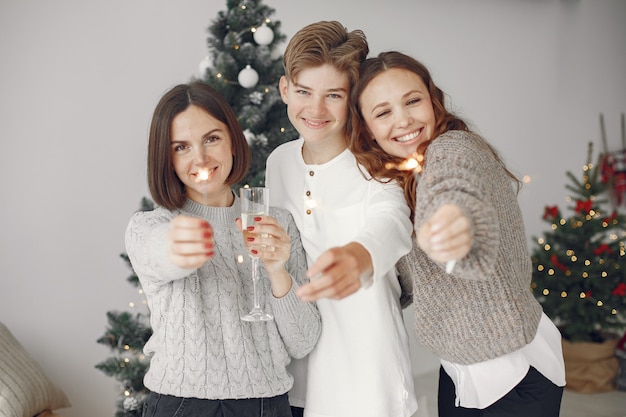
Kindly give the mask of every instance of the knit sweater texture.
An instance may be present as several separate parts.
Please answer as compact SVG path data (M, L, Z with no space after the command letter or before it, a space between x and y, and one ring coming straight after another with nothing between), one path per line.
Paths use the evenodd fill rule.
M148 303L153 334L143 350L151 357L150 367L144 379L145 386L154 392L181 397L192 397L204 399L232 399L270 397L283 394L292 388L293 379L285 369L292 357L299 358L309 353L318 339L321 329L320 317L315 304L302 302L295 295L295 289L306 281L305 273L307 265L299 234L291 216L286 210L272 208L270 212L287 231L291 239L291 255L286 267L292 277L293 285L289 293L279 299L272 296L268 277L261 263L261 306L275 316L275 320L263 322L246 322L239 319L253 307L253 290L251 276L251 263L243 244L243 237L235 222L241 215L239 198L235 197L232 207L207 207L188 200L180 210L170 211L160 207L148 212L138 212L131 219L126 232L126 248L133 267L138 276ZM171 219L180 213L206 219L213 227L216 254L199 269L181 269L167 260L166 239Z
M412 251L397 263L400 275L413 277L416 338L418 342L441 358L454 363L466 365L492 359L517 350L533 340L543 310L530 291L532 269L522 216L512 182L483 139L475 134L462 131L448 131L433 141L427 148L424 167L417 184L415 217L416 231L441 205L451 203L460 206L473 224L473 245L469 254L457 262L452 274L446 274L444 265L433 262L414 242Z

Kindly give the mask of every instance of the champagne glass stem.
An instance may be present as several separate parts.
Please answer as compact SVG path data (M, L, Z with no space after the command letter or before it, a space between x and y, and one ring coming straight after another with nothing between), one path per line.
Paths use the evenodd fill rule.
M253 286L254 310L260 310L260 304L258 291L259 273L259 259L256 257L251 257L252 275Z

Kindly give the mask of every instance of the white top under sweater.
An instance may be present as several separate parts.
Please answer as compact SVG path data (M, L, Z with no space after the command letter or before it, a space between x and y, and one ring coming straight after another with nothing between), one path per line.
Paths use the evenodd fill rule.
M468 365L461 365L446 361L442 359L441 364L454 383L456 394L455 405L468 408L484 409L498 401L514 388L523 380L531 366L557 386L565 386L565 374L563 357L561 345L561 333L544 312L539 323L536 335L532 342L518 350L490 360Z
M145 354L152 356L149 369L144 379L145 386L153 392L181 397L192 397L206 399L234 399L270 397L286 393L292 386L293 379L286 369L291 357L303 357L312 349L318 338L321 326L320 316L314 304L301 302L295 295L294 290L305 281L306 261L297 229L290 214L285 210L271 208L270 212L288 232L292 242L291 256L286 266L293 279L292 290L280 299L273 297L265 270L261 266L262 307L275 316L275 320L252 323L240 320L253 306L253 295L250 261L243 243L243 237L235 222L241 215L239 198L235 197L232 207L209 207L187 200L182 209L173 212L160 207L152 211L136 213L131 219L126 232L126 248L134 270L137 274L147 298L153 335L144 347ZM198 270L181 269L169 262L166 247L166 237L171 219L180 213L207 219L213 227L216 254Z
M417 410L412 376L407 332L404 326L399 300L400 288L394 267L396 261L410 250L412 226L402 190L395 184L385 184L364 178L353 155L347 149L329 162L319 165L306 165L302 157L303 138L280 145L267 159L266 184L271 190L272 205L289 209L300 231L309 264L325 250L354 241L361 243L372 256L374 269L373 284L342 300L323 299L317 302L322 318L322 333L316 346L309 356L306 405L301 395L305 376L295 374L294 390L289 394L292 405L305 406L304 417L409 417Z

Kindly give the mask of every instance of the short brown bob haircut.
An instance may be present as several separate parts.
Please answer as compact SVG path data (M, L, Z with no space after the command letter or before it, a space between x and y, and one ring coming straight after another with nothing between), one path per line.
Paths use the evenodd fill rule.
M226 181L226 185L232 185L242 181L248 170L251 158L249 147L243 132L231 107L220 93L202 81L195 81L188 84L181 84L174 87L163 95L156 107L152 118L149 135L147 167L147 177L150 192L155 203L160 206L172 210L182 207L186 199L185 186L175 173L172 160L171 147L171 127L173 119L192 105L199 107L227 126L230 137L233 154L233 167Z

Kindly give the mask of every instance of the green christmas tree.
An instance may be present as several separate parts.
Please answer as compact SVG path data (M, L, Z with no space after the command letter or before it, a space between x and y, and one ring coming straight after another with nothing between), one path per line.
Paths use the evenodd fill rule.
M285 106L281 99L278 87L279 79L284 72L282 64L282 55L275 53L276 47L287 38L280 31L281 22L269 19L276 11L257 0L227 0L227 11L220 11L208 30L211 35L208 39L209 53L201 65L202 80L223 94L233 108L246 135L253 156L248 174L241 184L264 185L265 163L268 155L277 146L298 136L288 119Z
M601 342L610 335L623 332L626 327L626 217L607 207L608 181L602 173L602 164L592 164L593 145L589 143L587 163L583 168L582 180L578 179L570 172L565 173L572 183L565 186L573 195L568 199L572 205L568 207L571 212L569 217L563 216L558 206L546 206L543 218L551 228L539 239L532 253L533 272L532 289L547 315L559 326L564 337L572 341Z
M117 405L116 417L141 417L143 406L149 393L143 384L143 378L148 368L149 360L143 353L143 348L152 334L148 313L135 313L111 311L107 312L108 326L104 335L96 341L110 348L114 355L99 363L95 367L120 382L120 392ZM140 289L139 279L133 270L129 259L126 253L119 254L131 270L131 275L126 279L132 285ZM153 202L146 198L142 198L140 211L148 211L154 209Z
M278 91L278 80L283 73L282 56L275 56L275 49L286 37L280 33L280 22L271 20L274 10L264 5L258 0L247 0L237 1L227 0L227 11L220 11L208 30L211 35L207 40L209 53L201 64L202 80L223 94L238 116L239 121L246 134L252 154L251 166L247 176L241 184L235 184L233 189L243 185L264 185L265 163L268 155L275 147L298 136L288 119L285 106ZM115 417L140 417L148 392L142 382L149 365L149 358L144 357L143 348L152 333L148 314L123 312L107 312L108 326L105 333L97 342L108 346L115 355L98 364L96 368L120 382L120 393ZM145 198L141 202L141 211L153 210L153 202ZM127 279L134 286L141 289L138 278L134 272ZM132 271L132 266L126 254L122 253L122 257Z

